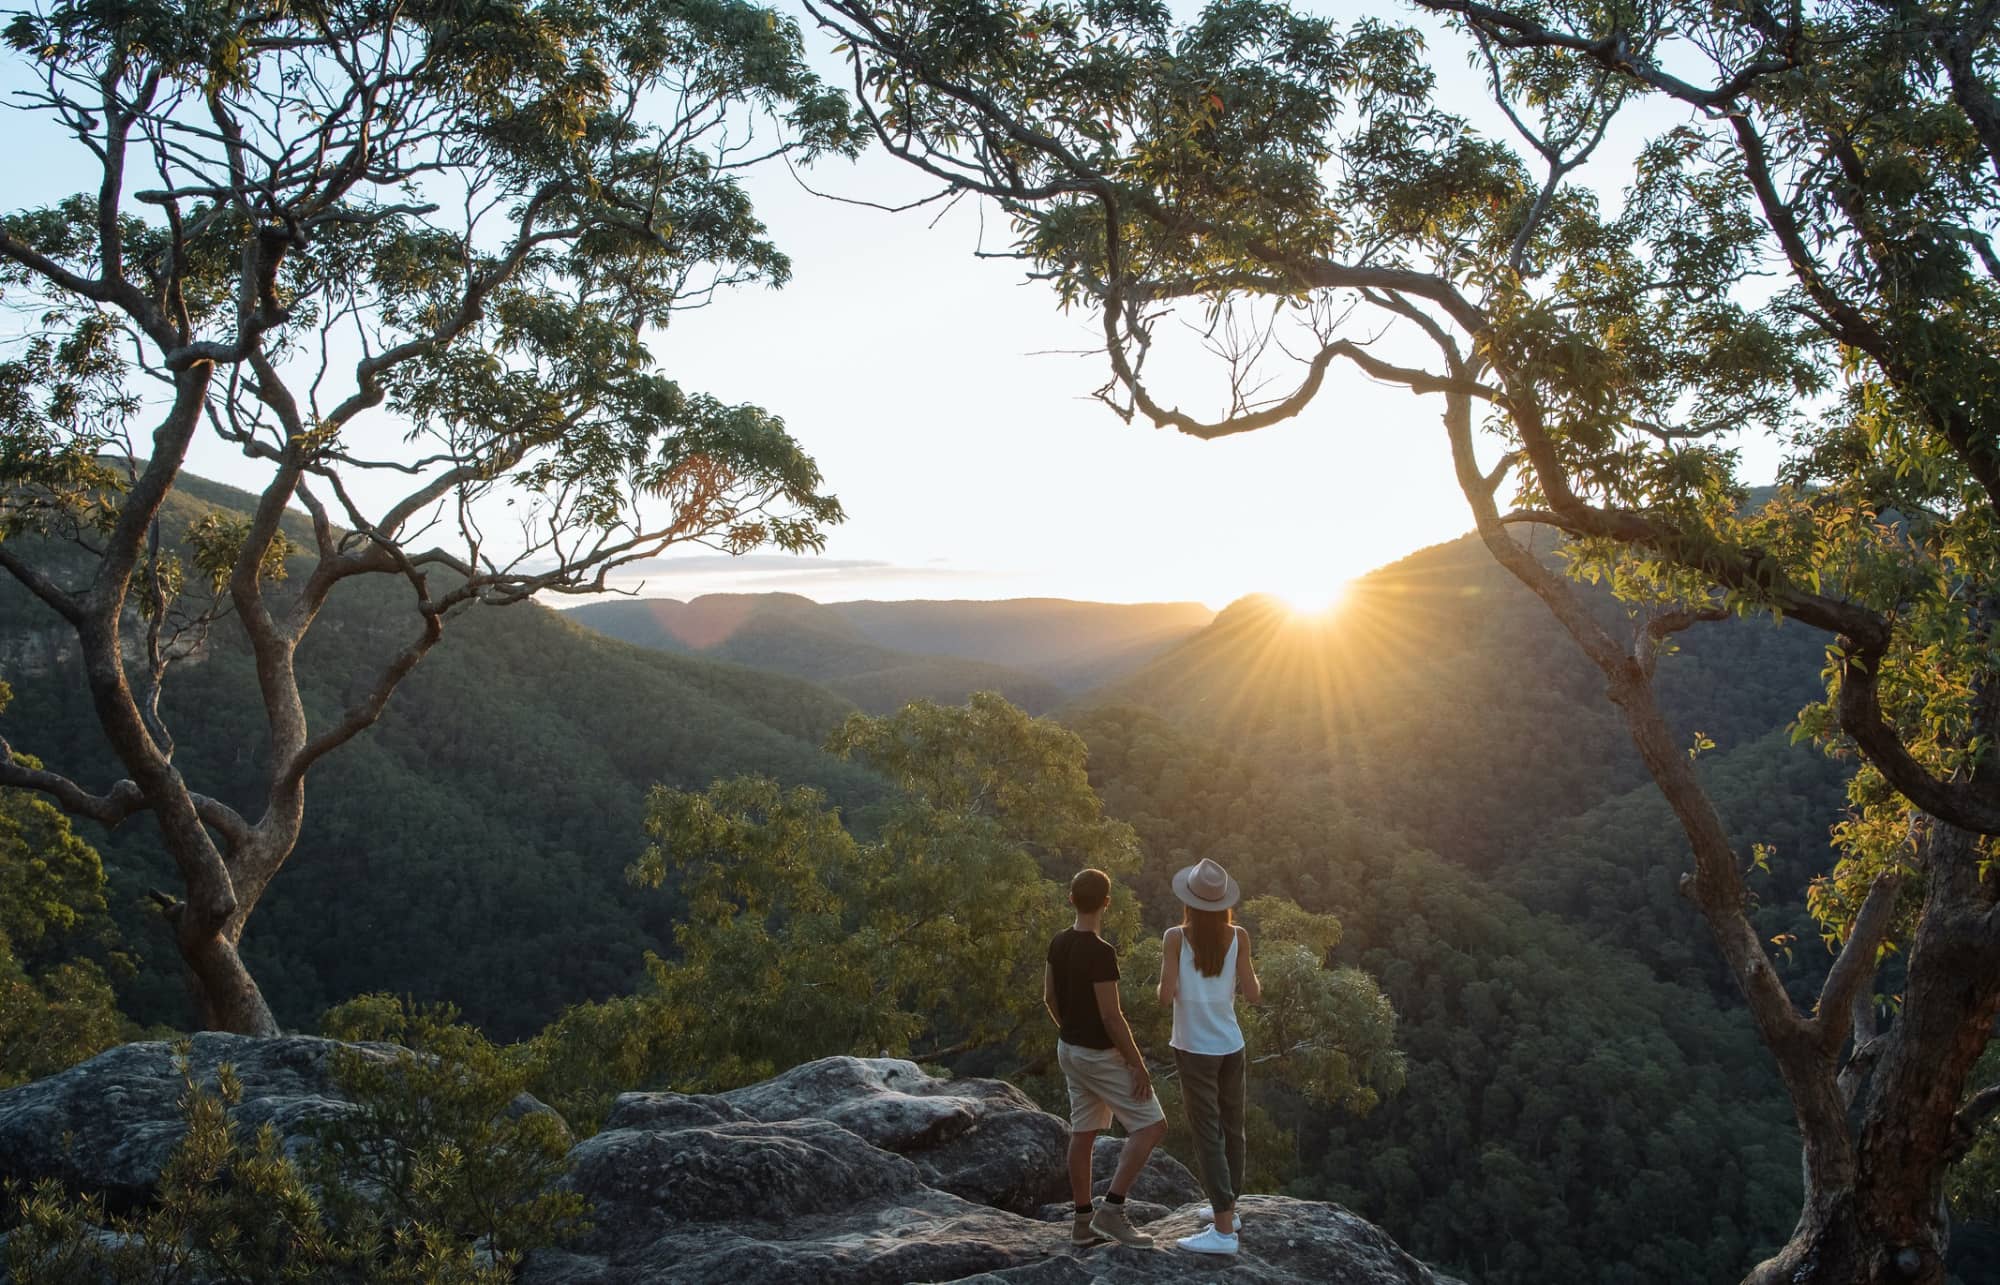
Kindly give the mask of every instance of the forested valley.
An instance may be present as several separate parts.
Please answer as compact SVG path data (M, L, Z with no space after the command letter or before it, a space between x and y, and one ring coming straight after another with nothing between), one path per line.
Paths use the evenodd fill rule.
M1427 1258L1485 1282L1710 1280L1782 1241L1797 1203L1796 1138L1772 1074L1676 878L1687 860L1676 830L1593 691L1591 675L1529 597L1463 540L1426 550L1359 581L1335 614L1304 619L1267 600L1245 599L1155 655L1126 656L1108 683L1063 697L1052 717L1087 745L1089 786L1133 837L1124 950L1143 950L1175 913L1167 876L1203 854L1225 861L1250 890L1338 920L1329 962L1371 975L1392 1007L1401 1066L1338 1104L1274 1073L1259 1086L1256 1171L1263 1186L1347 1203ZM496 1041L528 1040L565 1015L577 1038L600 1039L626 997L664 987L646 952L674 961L691 870L660 864L648 889L626 877L647 847L648 788L660 783L726 811L707 787L749 777L812 790L852 836L896 862L910 768L884 752L829 753L854 704L787 674L612 640L544 608L469 616L451 646L410 677L382 722L322 769L310 824L242 948L289 1028L317 1030L327 1009L370 992L452 1004ZM1790 719L1817 682L1817 644L1800 631L1755 620L1712 625L1661 666L1673 717L1735 828L1768 849L1757 878L1759 932L1784 942L1788 986L1809 995L1830 957L1804 904L1806 875L1842 810L1846 764L1792 741ZM104 855L104 912L22 954L38 973L71 955L100 961L131 1024L184 1029L191 1016L150 892L172 878L149 825L75 831ZM100 756L75 663L23 594L0 585L0 642L16 687L0 726L14 742L78 763ZM191 770L253 790L259 752L245 659L220 636L166 695ZM723 1086L788 1057L878 1050L895 1032L806 1005L790 1042L678 1069L678 1083ZM336 704L388 610L359 594L335 608L302 661L308 702ZM903 1038L902 1052L975 1044L942 1059L1059 1095L1034 1027L977 1042ZM174 528L248 498L190 479L170 508ZM1059 884L1043 879L1038 906L1009 908L1015 933L1062 918ZM908 695L962 705L986 673L970 661L958 689L937 690L932 669ZM845 895L919 896L885 865ZM1980 1208L1967 1207L1961 1275L1980 1280ZM1149 977L1129 966L1127 1009L1150 1012ZM801 627L775 654L808 655L828 634Z
M1139 0L485 0L472 4L17 0L0 19L8 199L0 214L0 1284L608 1285L612 1281L1173 1280L1216 1253L1262 1280L1411 1285L1979 1285L2000 1279L2000 33L1988 1L1717 5L1415 0L1393 6ZM1225 900L1255 936L1236 1011L1251 1073L1245 1240L1226 1227L1244 1126L1223 1083L1166 1050L1169 923ZM1091 866L1074 909L1114 941L1138 1056L1097 988L1138 1107L1129 1151L1058 1114L1080 1081L1048 1032L1067 879ZM846 593L640 596L649 574L716 586L978 586L1122 601L813 601ZM1240 1034L1193 982L1225 1068Z

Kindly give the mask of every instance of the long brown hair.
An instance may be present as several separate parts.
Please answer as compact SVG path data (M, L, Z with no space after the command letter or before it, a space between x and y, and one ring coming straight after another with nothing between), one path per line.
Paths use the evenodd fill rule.
M1190 946L1196 968L1203 976L1212 977L1220 975L1230 943L1234 940L1232 909L1208 910L1185 906L1182 927L1183 933Z

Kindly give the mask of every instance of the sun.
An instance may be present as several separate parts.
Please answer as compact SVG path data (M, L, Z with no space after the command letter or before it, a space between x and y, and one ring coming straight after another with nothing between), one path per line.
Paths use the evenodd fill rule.
M1345 597L1348 587L1347 582L1332 578L1325 579L1309 578L1275 592L1276 596L1282 600L1294 614L1302 616L1321 616L1331 613Z

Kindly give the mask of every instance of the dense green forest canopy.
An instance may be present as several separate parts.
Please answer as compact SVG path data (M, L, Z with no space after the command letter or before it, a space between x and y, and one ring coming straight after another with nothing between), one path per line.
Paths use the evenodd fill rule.
M111 979L132 969L106 911L106 877L99 854L72 831L68 818L45 800L19 791L0 790L0 887L7 894L0 908L0 1089L61 1070L130 1033L131 1024L121 1016ZM0 710L11 694L0 682Z
M1580 663L1529 628L1536 605L1457 544L1419 553L1356 588L1357 601L1412 599L1406 618L1373 607L1342 631L1306 630L1250 601L1063 720L1088 746L1089 787L1138 840L1123 951L1139 953L1176 914L1168 877L1198 855L1214 855L1263 892L1340 920L1332 963L1372 974L1393 1007L1406 1084L1363 1117L1325 1107L1265 1076L1258 1099L1263 1181L1344 1200L1427 1257L1489 1281L1707 1279L1781 1241L1798 1179L1781 1100L1732 1008L1734 997L1672 882L1686 854L1587 703L1546 702L1537 692L1590 689ZM744 773L822 792L851 852L888 842L899 792L876 764L843 760L823 748L853 707L785 675L631 647L574 627L558 613L527 607L472 621L405 686L382 724L355 742L302 838L301 856L244 943L292 1025L312 1027L325 1007L367 990L452 1000L497 1037L522 1039L586 1000L554 1029L576 1057L554 1071L586 1120L593 1089L576 1063L641 1074L648 951L671 963L690 913L676 879L649 893L624 879L645 846L646 789L659 781L691 798ZM1842 765L1790 740L1779 695L1763 728L1729 714L1705 675L1755 664L1778 693L1801 681L1779 628L1743 621L1662 666L1687 666L1681 720L1718 740L1700 761L1735 822L1776 849L1762 890L1771 933L1794 934L1788 977L1809 986L1829 959L1803 911L1803 877L1841 808ZM173 960L147 896L165 860L142 826L82 827L105 856L107 909L138 969L107 974L132 1018L181 1026L188 1019ZM1378 739L1301 734L1324 699L1318 675L1382 647L1452 653L1477 611L1522 622L1490 637L1512 666L1467 669L1457 687L1383 681L1400 699L1370 706ZM89 739L81 683L32 602L0 590L0 626L20 689L0 726L81 746ZM185 717L244 738L215 768L255 777L255 739L240 720L227 645L184 672ZM1545 795L1461 794L1428 753L1435 747L1490 763L1531 753L1565 788ZM966 1054L973 1068L1011 1073L1047 1092L1029 1025L1023 1041ZM338 682L341 639L378 627L360 599L322 639L319 670ZM1133 972L1129 1009L1150 1018L1149 979ZM1037 868L1038 885L1061 913L1059 871ZM502 705L476 697L496 680L518 695ZM1393 775L1395 744L1426 747ZM911 1045L918 1052L964 1042L964 1032ZM1260 667L1258 660L1290 646L1297 663ZM1657 1175L1621 1202L1636 1167Z

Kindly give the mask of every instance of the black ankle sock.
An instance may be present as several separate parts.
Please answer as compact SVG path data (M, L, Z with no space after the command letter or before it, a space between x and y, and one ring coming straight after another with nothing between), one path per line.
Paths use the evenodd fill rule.
M1074 1205L1074 1212L1079 1215L1093 1212L1093 1205L1088 1203Z
M1107 1193L1107 1202L1116 1205L1123 1205L1126 1201L1125 1195L1115 1193Z

